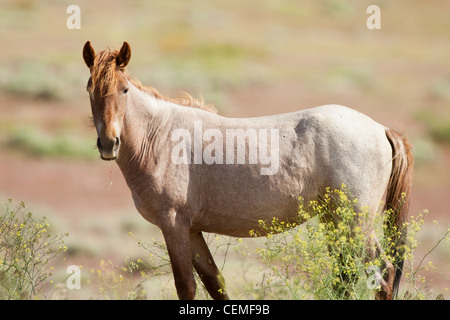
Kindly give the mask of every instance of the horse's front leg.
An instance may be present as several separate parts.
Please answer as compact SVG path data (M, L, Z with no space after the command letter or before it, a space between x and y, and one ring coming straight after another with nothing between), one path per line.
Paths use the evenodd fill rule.
M228 297L225 291L225 281L220 271L217 267L201 232L197 232L190 234L192 250L193 264L207 290L213 299L218 300L228 300Z
M178 218L176 213L172 213L167 216L168 220L160 224L161 229L165 240L171 263L176 288L179 299L184 300L193 300L195 296L196 286L193 273L192 256L191 250L189 226Z

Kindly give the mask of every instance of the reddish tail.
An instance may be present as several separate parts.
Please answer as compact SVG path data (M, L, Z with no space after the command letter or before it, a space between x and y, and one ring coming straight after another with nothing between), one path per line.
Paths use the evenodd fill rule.
M413 171L413 156L411 151L412 147L405 137L390 129L386 129L386 135L392 147L393 154L392 169L387 189L386 202L384 210L392 210L393 215L387 223L388 231L396 230L394 238L394 266L395 274L393 282L393 297L397 295L402 272L403 263L404 247L406 244L406 228L404 225L408 215Z

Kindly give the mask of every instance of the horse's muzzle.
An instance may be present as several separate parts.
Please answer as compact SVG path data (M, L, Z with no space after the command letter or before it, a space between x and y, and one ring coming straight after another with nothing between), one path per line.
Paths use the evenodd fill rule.
M104 160L108 161L117 159L120 145L120 139L117 137L113 139L104 139L98 138L97 141L97 147L100 153L101 158Z

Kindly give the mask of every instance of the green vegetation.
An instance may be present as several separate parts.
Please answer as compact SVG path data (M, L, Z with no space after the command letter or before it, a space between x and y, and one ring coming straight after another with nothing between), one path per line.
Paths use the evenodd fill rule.
M234 276L243 278L228 289L237 299L372 299L377 284L373 270L382 267L381 259L394 260L390 255L392 244L389 237L382 241L383 224L379 218L376 231L385 252L379 260L368 261L364 249L368 239L361 225L367 217L367 212L354 212L355 201L344 190L329 190L322 202L311 202L308 211L303 204L299 205L299 221L309 220L300 226L297 222L287 223L274 219L270 222L261 221L261 227L268 235L262 238L244 241L239 239L209 235L207 241L219 267L225 272L230 259L250 264L242 268L235 267ZM50 299L60 291L62 282L53 280L53 264L60 260L64 252L71 252L64 244L64 239L68 234L57 235L45 218L36 218L22 203L15 207L10 199L2 208L0 219L0 299ZM137 245L146 253L139 258L125 258L122 264L101 260L97 268L91 268L88 275L84 270L83 288L88 287L93 299L176 299L168 253L164 242L154 239L150 242L137 241ZM448 245L450 241L448 228L422 257L416 254L419 245L417 234L421 230L427 211L407 221L408 233L408 244L402 254L405 260L402 283L398 299L441 299L444 294L431 291L423 272L438 272L431 261L425 259L445 241ZM197 276L197 299L211 299ZM327 219L331 206L340 218L336 224ZM253 270L257 270L257 281ZM256 232L252 230L251 235L255 236Z
M0 88L4 91L14 94L35 98L48 99L62 99L62 87L63 83L59 81L55 81L58 77L54 75L54 73L49 66L42 63L34 62L22 62L15 68L2 69L0 75Z
M434 113L425 111L417 112L416 118L422 122L425 126L429 134L435 141L445 143L450 143L450 117L442 115L438 115Z
M34 217L30 211L28 211L24 203L14 207L10 199L2 209L0 216L0 299L40 299L47 298L48 288L52 282L50 279L53 268L51 264L62 253L67 250L63 240L68 234L56 235L51 229L46 219Z
M358 213L354 211L355 201L350 200L342 190L335 190L326 192L323 202L313 202L309 204L310 210L306 210L302 202L299 206L299 212L298 221L304 221L316 217L314 221L308 221L304 228L292 229L298 222L290 223L279 222L276 218L270 222L260 221L261 228L268 234L263 247L256 250L269 272L262 287L264 297L270 297L285 296L289 299L367 299L371 291L367 289L365 271L374 263L366 260L364 249L368 240L368 236L361 227L368 221L368 212ZM331 209L332 205L336 207L337 221L330 221Z
M396 230L386 230L382 220L389 219L391 212L386 212L375 221L377 227L375 231L384 252L374 261L369 261L365 250L369 235L362 229L368 217L366 212L355 212L354 207L358 200L352 200L345 187L341 190L328 190L322 202L312 201L307 211L302 202L299 207L299 221L315 217L298 228L291 228L297 224L286 224L275 219L269 223L261 221L261 228L268 233L263 246L256 250L265 266L266 274L256 297L277 299L281 297L288 299L371 299L377 286L374 270L382 270L383 261L390 261L394 266L399 256L392 256L394 245L393 240ZM433 298L426 292L425 279L419 272L432 267L432 262L426 267L422 266L423 259L417 264L415 253L418 246L417 234L423 224L426 212L416 217L412 216L405 226L408 230L408 243L401 254L405 264L403 276L407 281L398 299L428 299ZM438 241L438 244L444 240L448 241L449 229ZM331 208L336 213L337 221L330 221Z
M94 139L85 137L80 137L73 133L71 134L62 132L60 133L55 133L51 135L38 128L21 126L16 126L6 131L8 137L7 138L5 144L8 147L23 152L32 156L43 157L77 158L81 159L86 158L98 158L98 153L93 146Z

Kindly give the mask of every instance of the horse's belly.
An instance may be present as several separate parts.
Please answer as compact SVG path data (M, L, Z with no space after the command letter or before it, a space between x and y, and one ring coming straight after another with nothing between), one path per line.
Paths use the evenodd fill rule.
M205 210L199 214L199 218L195 220L192 228L196 230L238 237L251 237L251 231L262 235L266 233L261 228L261 222L270 222L275 218L279 221L291 222L297 219L298 215L298 207L296 201L289 201L281 205L274 206L263 209L258 207L242 209L237 207L229 208L232 210L219 210L221 211Z

